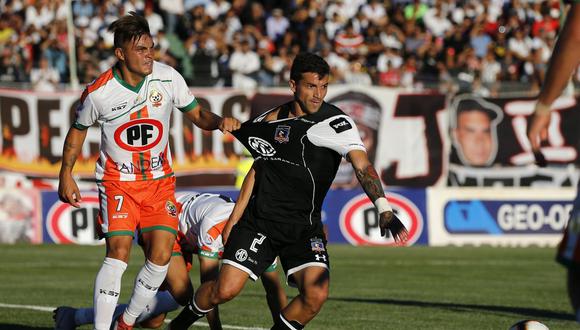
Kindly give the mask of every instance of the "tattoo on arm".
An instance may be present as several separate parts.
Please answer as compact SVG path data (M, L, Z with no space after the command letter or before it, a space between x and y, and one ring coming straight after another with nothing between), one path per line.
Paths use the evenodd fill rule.
M63 157L62 162L62 167L73 167L76 161L77 157L75 153L75 149L78 147L75 144L67 141L64 145Z
M355 169L356 176L361 185L363 189L369 197L373 202L377 199L385 196L382 186L381 182L377 173L373 166L369 164L366 168L362 169Z

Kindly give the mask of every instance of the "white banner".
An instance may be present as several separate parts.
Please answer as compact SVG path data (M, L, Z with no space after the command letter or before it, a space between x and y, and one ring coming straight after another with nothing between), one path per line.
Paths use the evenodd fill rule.
M436 246L454 245L461 246L469 245L474 246L486 245L499 246L555 246L560 240L572 207L572 202L575 196L575 188L549 188L540 190L531 188L428 188L427 193L429 224L429 245Z

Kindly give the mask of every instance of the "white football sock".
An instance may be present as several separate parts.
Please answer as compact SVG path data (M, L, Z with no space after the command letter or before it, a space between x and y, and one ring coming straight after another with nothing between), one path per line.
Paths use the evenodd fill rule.
M113 319L113 314L118 302L120 292L122 276L127 266L125 262L117 259L106 257L95 279L94 298L94 328L98 330L102 329L107 330L109 329Z
M138 317L145 309L147 305L156 294L160 285L161 285L166 276L169 264L162 266L156 265L148 260L146 260L145 264L137 276L132 296L129 302L129 305L123 314L123 321L128 325L133 325Z
M177 310L180 306L169 292L170 291L158 291L154 298L150 302L145 309L136 320L136 324L137 323L141 322L151 317Z

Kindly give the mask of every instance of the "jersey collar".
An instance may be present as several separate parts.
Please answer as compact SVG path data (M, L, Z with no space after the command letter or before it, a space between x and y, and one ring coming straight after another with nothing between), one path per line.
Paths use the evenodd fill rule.
M140 89L144 83L146 79L147 78L142 79L140 83L137 86L133 86L123 80L119 72L119 70L115 65L113 68L113 74L115 79L123 86L133 92L138 93Z

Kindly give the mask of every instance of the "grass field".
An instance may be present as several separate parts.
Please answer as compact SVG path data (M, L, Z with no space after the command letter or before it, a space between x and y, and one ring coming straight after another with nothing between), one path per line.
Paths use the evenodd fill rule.
M330 298L319 315L310 324L308 329L507 329L512 324L521 319L536 319L544 323L551 329L578 329L578 325L573 321L565 289L565 270L553 261L554 250L546 248L442 248L421 247L401 248L356 248L344 245L331 245L329 249L332 265ZM13 246L1 245L0 250L0 329L52 329L53 323L50 312L19 308L6 308L1 304L43 306L50 307L62 305L85 306L92 304L92 290L94 277L103 257L104 247L43 245L37 246L19 245ZM262 288L258 283L249 283L239 297L221 307L222 323L230 328L269 328L271 323ZM128 300L135 275L143 260L140 250L135 248L128 269L124 276L121 302ZM191 275L194 286L199 283L195 266ZM297 292L290 288L286 290L291 298ZM87 325L79 329L92 329Z

